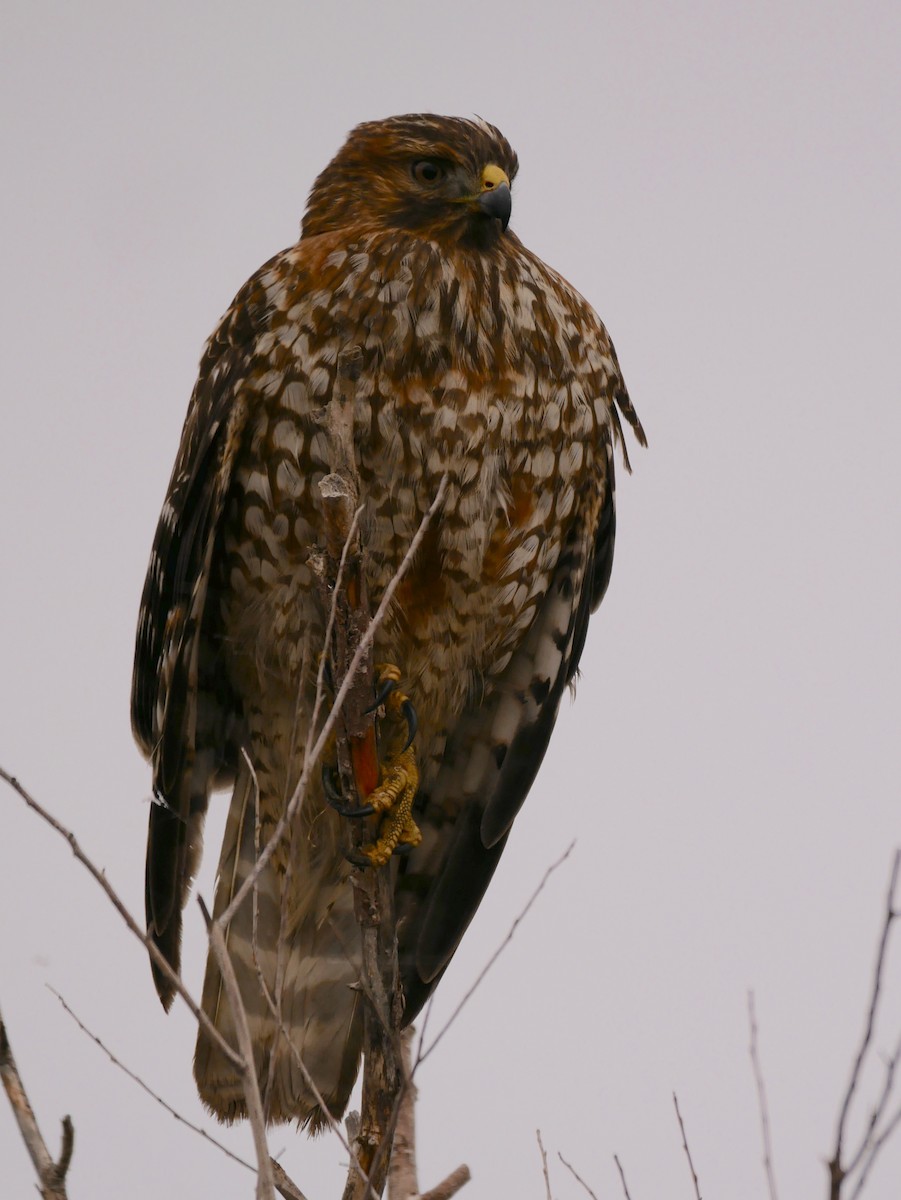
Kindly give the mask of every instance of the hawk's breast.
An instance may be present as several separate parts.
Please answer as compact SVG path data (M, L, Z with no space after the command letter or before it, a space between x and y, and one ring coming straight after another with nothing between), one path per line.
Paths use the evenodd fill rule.
M582 503L605 486L606 457L599 424L608 422L608 382L614 370L596 317L576 293L524 251L492 256L445 255L431 242L396 243L373 238L346 247L324 236L286 251L263 270L257 293L262 316L241 393L252 415L235 477L223 547L227 577L225 626L242 658L298 668L300 643L321 645L324 620L308 559L322 537L317 483L331 467L321 413L333 390L338 353L348 345L360 345L364 356L355 399L355 434L365 509L363 533L370 564L370 593L375 603L394 574L445 474L450 479L446 501L398 594L396 606L380 638L379 654L398 660L418 693L436 697L435 712L458 709L472 690L502 670L527 629L557 565L564 538Z

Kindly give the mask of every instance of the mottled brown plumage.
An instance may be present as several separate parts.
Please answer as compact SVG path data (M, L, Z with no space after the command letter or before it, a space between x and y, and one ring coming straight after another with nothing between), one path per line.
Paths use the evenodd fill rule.
M446 967L483 894L548 743L562 693L577 668L589 618L609 582L614 537L613 444L622 437L617 407L644 442L607 333L591 306L504 227L503 180L516 177L517 159L501 134L485 122L417 115L360 125L313 186L299 244L274 257L242 288L205 350L151 559L139 623L132 711L135 734L155 771L147 863L147 928L177 968L182 909L199 854L203 816L212 787L233 783L234 791L220 862L215 911L221 912L249 870L298 780L306 746L325 617L308 558L323 538L318 482L329 469L327 440L318 415L333 391L338 351L354 344L363 349L354 430L363 501L369 596L377 604L446 473L448 495L376 639L376 660L398 663L420 719L415 747L422 778L414 814L424 839L396 871L401 963L410 1020ZM297 826L260 878L255 948L252 903L245 903L229 927L228 942L250 1019L269 1118L318 1121L322 1116L268 1010L256 969L280 1000L284 1025L332 1111L342 1112L357 1071L360 1045L357 930L337 817L314 788ZM200 1036L194 1069L202 1097L225 1120L244 1112L240 1084L227 1062ZM210 962L202 1003L226 1037L233 1033L216 966ZM155 977L164 1005L172 991Z

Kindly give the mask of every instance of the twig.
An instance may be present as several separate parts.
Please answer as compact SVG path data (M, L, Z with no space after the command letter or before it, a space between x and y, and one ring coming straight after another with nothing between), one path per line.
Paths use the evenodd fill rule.
M394 1136L388 1178L389 1200L408 1200L419 1195L416 1159L415 1128L415 1105L417 1090L411 1078L411 1045L414 1034L413 1027L408 1027L401 1034L402 1065L404 1072L404 1085Z
M62 1119L62 1145L59 1161L55 1163L47 1148L40 1131L12 1052L5 1025L0 1013L0 1076L22 1136L38 1177L42 1200L67 1200L65 1181L74 1146L74 1128L68 1115Z
M287 1174L276 1159L271 1157L270 1161L275 1188L285 1200L308 1200Z
M415 1033L412 1027L408 1027L401 1034L402 1065L404 1073L404 1084L401 1093L388 1176L389 1200L449 1200L472 1178L468 1166L461 1165L440 1183L425 1193L420 1194L416 1167L415 1112L416 1089L412 1080L412 1045Z
M895 1075L901 1054L901 1041L899 1041L892 1056L885 1062L885 1075L880 1095L868 1119L866 1130L857 1151L844 1170L846 1177L854 1171L874 1144L880 1140L876 1135L876 1129L886 1109L894 1088Z
M598 1200L595 1193L576 1171L572 1165L566 1160L562 1154L558 1150L558 1157L563 1165L568 1169L573 1176L589 1196L594 1200Z
M543 1144L540 1130L536 1130L536 1137L541 1154L543 1174L545 1183L546 1193L546 1200L553 1200L551 1189L546 1151Z
M423 1019L418 1039L416 1055L412 1070L414 1075L422 1060L424 1042L434 1003L436 992L432 991L428 999L424 1012Z
M627 1184L623 1168L617 1155L614 1153L614 1161L617 1167L621 1180L624 1193L626 1200L631 1200L631 1198Z
M425 1060L434 1050L453 1024L462 1010L512 939L517 929L545 887L552 874L568 859L576 844L574 839L569 845L563 854L547 868L541 880L524 907L513 922L505 938L497 948L460 1001L445 1024L428 1047L418 1055L417 1065Z
M764 1153L764 1164L770 1200L777 1200L777 1191L773 1161L768 1110L763 1074L758 1053L758 1028L756 1018L754 991L748 990L748 1006L750 1030L750 1055L755 1079L762 1134Z
M310 723L311 732L315 731L318 721L324 694L324 681L326 665L329 654L337 613L339 596L343 585L348 556L357 536L360 521L363 511L363 506L359 505L354 513L342 550L334 582L321 655L319 660L313 711Z
M120 1060L91 1029L87 1027L69 1005L62 995L47 984L48 989L57 999L65 1011L81 1030L88 1037L104 1052L111 1062L168 1112L171 1116L214 1146L231 1159L252 1172L256 1172L256 1167L252 1164L234 1153L202 1128L194 1124L178 1112L164 1099L160 1096L142 1079Z
M871 1148L865 1159L854 1189L849 1200L856 1200L861 1194L870 1171L882 1147L901 1124L901 1107L899 1107L888 1122L879 1136L872 1141Z
M875 1129L887 1106L893 1083L898 1050L888 1065L886 1082L875 1112L871 1117L861 1146L847 1165L842 1162L846 1124L865 1058L872 1039L880 996L888 941L893 923L901 914L895 906L895 894L901 862L901 850L895 850L885 905L885 913L877 955L865 1028L839 1114L834 1153L827 1165L829 1174L830 1200L840 1200L844 1181L857 1166L863 1161L863 1170L855 1185L853 1196L858 1195L879 1151L901 1120L901 1114L896 1113L882 1132L876 1137Z
M39 804L16 779L0 767L0 775L27 804L68 843L75 857L88 871L104 892L131 932L146 948L155 964L173 986L208 1035L234 1067L240 1069L242 1058L222 1036L211 1021L195 1002L176 973L150 936L142 932L132 916L106 878L105 873L99 870L82 850L74 834L64 826Z
M411 1198L411 1200L450 1200L465 1184L471 1180L471 1173L469 1167L465 1164L458 1167L439 1184L417 1198Z
M258 1200L274 1200L274 1182L272 1164L268 1148L262 1104L257 1077L252 1043L247 1018L238 983L221 928L211 918L202 898L197 897L208 931L211 950L215 956L229 1004L242 1059L240 1068L248 1121L251 1126L258 1167L256 1195Z
M696 1200L701 1200L698 1177L694 1167L688 1144L684 1125L677 1098L675 1091L673 1094L673 1100L678 1121L681 1132L683 1145L692 1177Z

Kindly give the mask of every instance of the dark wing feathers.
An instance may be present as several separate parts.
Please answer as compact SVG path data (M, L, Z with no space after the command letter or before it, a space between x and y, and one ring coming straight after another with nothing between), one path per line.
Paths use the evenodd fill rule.
M215 527L210 483L216 476L223 453L223 434L230 417L236 388L247 365L248 349L270 315L260 279L279 255L275 256L262 266L241 289L216 331L206 344L182 433L177 457L157 527L143 593L138 625L132 693L132 724L136 739L148 758L153 754L156 738L155 719L165 642L172 642L170 622L179 618L177 607L190 600L205 548L206 534Z
M424 902L405 903L405 893L412 898L419 890L415 851L399 881L399 913L407 919L400 931L400 955L406 1000L405 1021L413 1020L451 959L486 890L501 855L512 824L532 784L546 752L564 690L576 672L585 641L589 615L601 600L611 573L615 527L612 457L593 542L584 526L575 525L570 533L552 582L523 643L512 658L487 705L474 705L462 715L449 739L440 770L430 796L420 798L421 807L448 802L450 795L461 809L440 868Z
M182 435L182 446L159 522L144 591L138 631L132 701L134 733L152 760L155 798L150 815L145 883L147 928L173 967L178 970L182 907L199 856L202 826L213 777L221 769L227 699L223 705L222 681L215 677L215 657L201 653L204 640L210 636L205 620L218 529L233 470L236 448L242 435L245 413L234 392L245 358L239 348L218 344L223 356L213 362L208 349ZM166 1007L172 998L171 985L154 969L156 985Z

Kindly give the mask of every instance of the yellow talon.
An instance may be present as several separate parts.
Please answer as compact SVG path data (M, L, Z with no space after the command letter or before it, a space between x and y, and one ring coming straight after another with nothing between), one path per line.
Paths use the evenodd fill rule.
M415 846L421 842L422 835L412 816L413 805L420 779L415 752L409 744L385 764L383 777L380 783L366 798L366 802L384 816L377 841L361 848L361 853L375 866L383 866L388 862L399 844ZM396 742L400 732L408 727L407 717L404 706L409 704L409 698L399 687L395 687L384 700L385 720ZM389 680L398 684L402 675L394 664L381 664L376 668L381 684Z
M383 866L389 861L399 843L414 846L420 843L422 835L412 816L412 808L419 781L419 776L414 750L410 747L397 757L387 768L385 779L366 800L378 811L385 814L378 838L375 842L361 848L361 853L370 860L373 866Z

